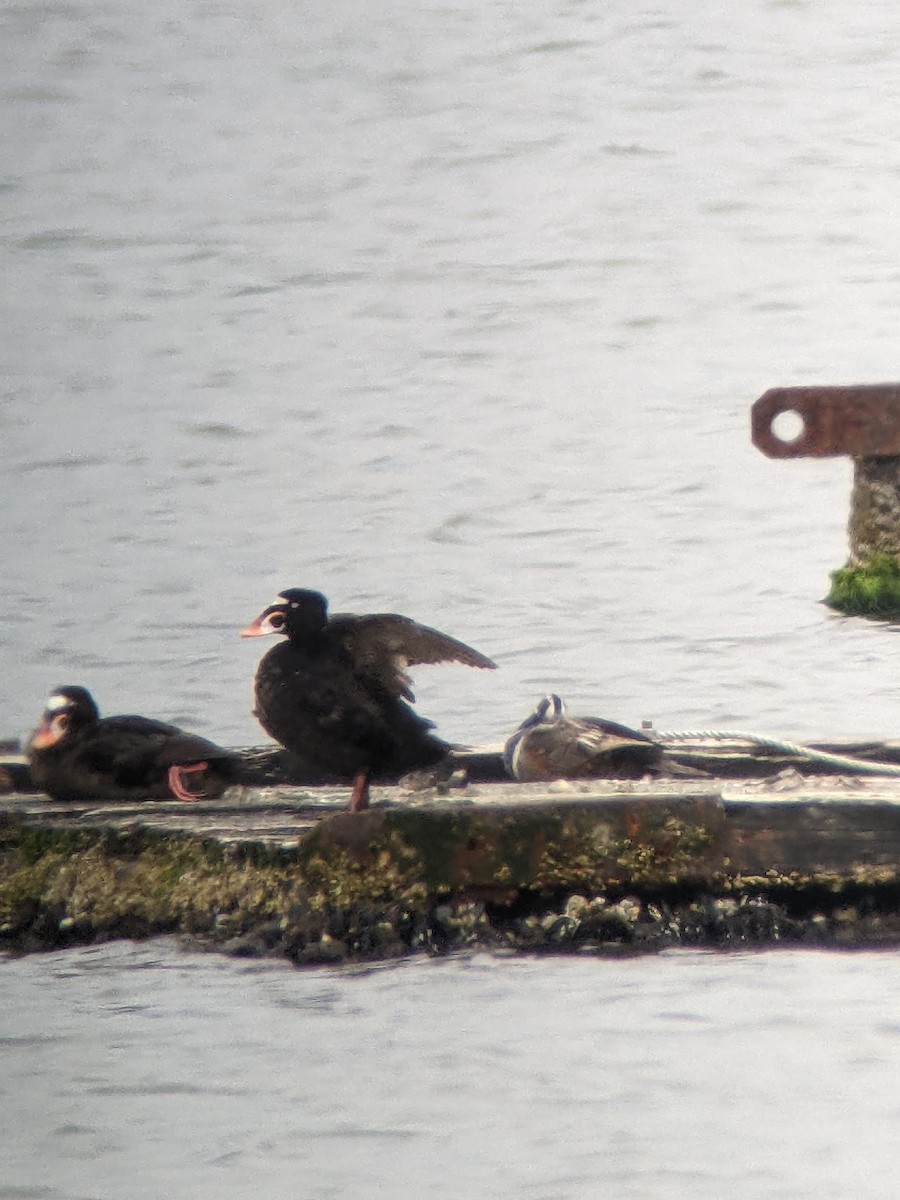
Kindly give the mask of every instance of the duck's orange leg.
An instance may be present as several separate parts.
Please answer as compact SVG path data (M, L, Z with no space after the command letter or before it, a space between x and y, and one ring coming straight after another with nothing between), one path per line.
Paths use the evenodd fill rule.
M185 802L191 802L203 798L202 792L195 793L190 791L184 778L185 775L204 771L208 769L208 763L204 761L187 765L177 764L170 767L167 776L167 784L173 795L178 799Z
M368 771L362 771L355 778L349 802L349 812L355 812L362 811L369 808L369 788Z

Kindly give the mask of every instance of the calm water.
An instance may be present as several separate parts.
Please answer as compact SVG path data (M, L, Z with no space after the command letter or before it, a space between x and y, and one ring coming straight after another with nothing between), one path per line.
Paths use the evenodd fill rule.
M0 968L0 983L15 988L22 1010L7 1014L9 1032L0 1039L0 1087L8 1145L0 1197L64 1200L258 1195L331 1200L360 1197L550 1200L594 1197L794 1200L896 1197L900 1035L896 1002L900 965L895 955L794 952L720 956L679 952L629 961L475 959L410 964L362 973L298 972L282 964L246 965L179 953L163 941L146 947L107 947L36 958Z
M234 636L283 585L318 585L344 610L401 610L469 640L502 663L496 676L447 667L419 672L419 704L449 739L490 743L509 731L548 687L587 711L668 728L736 724L791 737L895 733L896 630L832 618L818 603L845 554L850 468L846 461L770 462L749 445L749 405L774 384L895 379L900 270L896 247L900 20L887 3L861 3L826 20L804 3L504 4L394 2L362 16L356 4L287 5L273 0L23 3L0 13L4 297L0 321L3 547L1 732L29 730L48 687L86 681L107 711L139 710L181 721L232 743L259 742L249 688L259 648Z
M320 586L340 610L400 610L470 641L502 664L494 675L447 667L418 673L419 704L450 740L499 740L549 687L579 710L671 728L733 726L789 737L896 734L897 629L833 617L818 602L845 556L850 470L845 460L769 462L749 446L749 405L770 385L897 379L900 18L884 0L841 7L782 2L475 4L470 0L294 5L273 0L25 1L0 5L0 229L4 286L0 300L0 666L0 735L27 731L53 684L85 682L106 709L170 718L230 743L259 743L249 685L260 649L235 637L281 585ZM21 1129L0 1196L79 1196L247 1194L262 1179L269 1195L595 1197L597 1178L620 1196L884 1195L897 1107L896 957L667 958L634 964L489 961L327 977L180 958L153 948L106 950L4 965L0 1010L14 1021L1 1085Z

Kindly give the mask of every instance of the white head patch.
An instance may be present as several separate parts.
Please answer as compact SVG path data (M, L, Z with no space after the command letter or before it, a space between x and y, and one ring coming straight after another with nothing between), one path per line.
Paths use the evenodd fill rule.
M49 697L44 708L48 712L57 712L70 707L72 702L70 698L60 694L54 694Z

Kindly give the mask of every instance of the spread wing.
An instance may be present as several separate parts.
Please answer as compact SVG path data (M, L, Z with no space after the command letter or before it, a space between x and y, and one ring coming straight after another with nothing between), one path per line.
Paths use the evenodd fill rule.
M494 662L471 647L441 632L398 614L376 614L359 616L348 614L336 614L329 620L329 628L340 641L359 673L373 678L391 694L413 701L412 682L407 670L410 666L451 662L484 669L497 669Z

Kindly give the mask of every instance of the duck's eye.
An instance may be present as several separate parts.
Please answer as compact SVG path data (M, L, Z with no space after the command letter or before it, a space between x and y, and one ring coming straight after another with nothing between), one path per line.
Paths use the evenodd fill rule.
M64 713L57 716L55 723L58 730L62 732L66 730L70 722L70 717Z
M270 627L276 630L282 629L285 623L284 613L276 612L269 617L269 621Z

